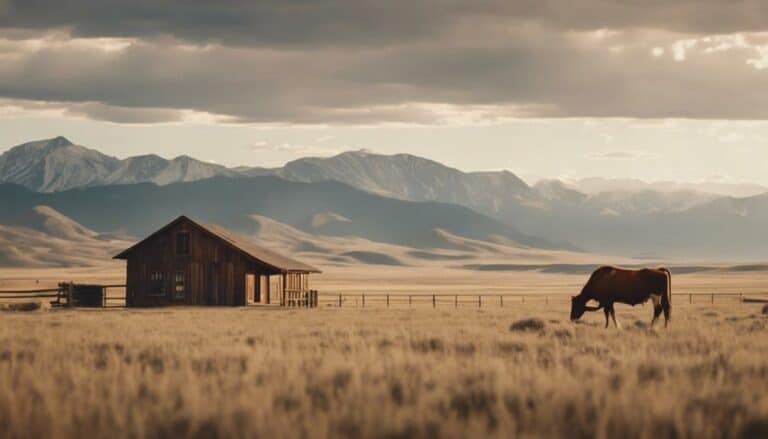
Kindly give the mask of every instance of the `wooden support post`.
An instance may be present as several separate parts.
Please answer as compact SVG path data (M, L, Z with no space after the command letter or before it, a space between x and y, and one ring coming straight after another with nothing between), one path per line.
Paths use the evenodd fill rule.
M481 307L482 305L482 296L480 295L478 295L478 307Z
M340 309L342 306L342 295L340 292L338 299L338 305Z
M522 303L525 303L525 295L523 295L522 298Z
M388 293L386 296L386 306L389 307L390 305L390 296Z
M712 293L711 296L711 304L714 304L714 293Z
M455 308L459 307L458 306L458 295L455 295Z
M436 295L434 294L433 293L432 298L433 308L437 307L436 306Z
M74 307L74 282L70 282L67 287L67 306L70 307Z
M689 293L689 304L692 304L692 295L693 294Z
M266 274L266 292L265 290L266 296L266 304L270 304L271 302L271 285L270 276Z
M412 297L410 294L408 297L409 303L409 307L413 306L412 305Z
M365 293L361 294L362 302L361 300L362 304L362 307L365 307L365 294L363 294Z
M287 275L283 272L281 279L281 306L285 306L286 304L286 285Z

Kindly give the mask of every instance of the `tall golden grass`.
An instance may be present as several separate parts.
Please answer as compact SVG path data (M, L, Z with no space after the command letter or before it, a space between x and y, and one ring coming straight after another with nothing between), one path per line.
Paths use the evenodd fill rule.
M602 329L602 315L592 314L581 325L568 322L568 309L540 304L523 304L501 309L365 309L275 310L255 309L63 310L29 314L7 313L0 314L0 437L378 437L669 437L767 437L768 431L768 317L761 315L761 305L677 306L670 330L647 328L651 308L617 308L624 330ZM515 325L521 319L538 319Z

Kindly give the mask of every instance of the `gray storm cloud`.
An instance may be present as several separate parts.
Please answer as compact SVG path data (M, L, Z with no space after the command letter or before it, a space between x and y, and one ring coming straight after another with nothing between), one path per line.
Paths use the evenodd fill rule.
M768 86L768 45L765 34L755 33L768 29L768 6L758 1L553 2L365 1L96 1L0 1L0 97L26 102L55 102L69 107L70 112L101 120L150 123L178 120L183 109L215 114L237 122L372 124L386 122L439 123L444 115L439 109L448 106L453 113L481 108L486 117L593 117L765 119L768 113L757 92ZM714 34L740 34L717 38Z
M0 2L0 26L42 29L69 27L77 36L131 36L170 35L194 41L217 41L233 44L272 46L278 44L328 44L361 45L379 43L405 42L446 32L461 24L505 25L533 22L564 30L647 28L668 30L674 32L706 34L768 30L768 3L762 0L652 0L639 2L632 0L583 0L575 2L556 0L496 0L474 1L442 0L229 0L218 1L195 0L4 0Z

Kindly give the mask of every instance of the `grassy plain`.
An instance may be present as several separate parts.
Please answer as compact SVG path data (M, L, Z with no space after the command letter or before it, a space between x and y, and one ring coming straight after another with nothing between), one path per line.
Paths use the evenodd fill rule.
M502 309L491 299L479 310L473 300L462 301L457 310L450 299L433 309L430 300L386 309L380 301L369 301L363 310L351 298L341 310L330 306L331 298L314 310L287 310L268 307L77 310L56 310L28 313L0 312L0 437L360 437L395 438L418 437L768 437L768 320L760 304L738 303L732 298L718 298L713 306L705 296L688 305L687 293L728 292L749 295L767 291L768 275L765 271L711 271L673 276L673 321L669 330L646 328L652 313L649 305L638 307L616 306L622 330L604 330L602 313L589 314L580 325L569 322L567 297L545 303L536 294L576 294L588 275L533 271L487 272L436 267L329 267L312 282L322 293L463 294L530 293L527 303L507 301ZM46 287L63 280L110 283L123 283L122 264L74 269L0 269L0 289ZM510 329L514 322L534 318L519 330Z
M0 314L0 437L516 437L766 437L768 430L768 316L761 314L762 305L733 303L714 305L677 305L670 330L647 328L651 307L617 307L622 331L602 329L602 314L590 314L582 324L569 323L567 304L521 304L499 308L332 309L288 310L253 307L235 309L71 310ZM520 330L510 330L513 321L539 319Z

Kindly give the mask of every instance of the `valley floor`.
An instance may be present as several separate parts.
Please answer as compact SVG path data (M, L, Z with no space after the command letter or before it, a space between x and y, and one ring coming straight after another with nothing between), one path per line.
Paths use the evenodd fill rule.
M0 317L0 437L555 437L766 437L768 431L768 319L762 304L740 303L732 299L687 301L687 293L732 292L757 295L768 290L768 275L761 271L713 271L674 275L673 320L670 329L648 329L651 306L616 306L622 330L604 329L602 313L589 314L579 325L569 322L567 298L547 303L535 300L481 308L444 304L386 309L381 306L307 309L287 309L256 307L77 310L57 309L27 313L4 312ZM589 275L533 271L485 272L455 269L362 266L328 268L312 284L324 294L389 292L393 294L474 293L576 294ZM0 289L46 287L61 281L123 283L120 263L85 269L0 269ZM513 322L534 318L513 331Z

